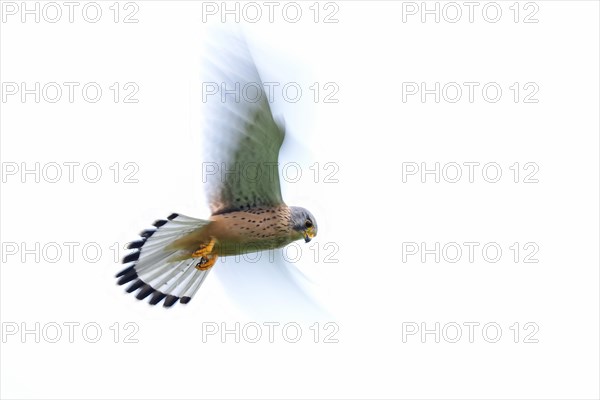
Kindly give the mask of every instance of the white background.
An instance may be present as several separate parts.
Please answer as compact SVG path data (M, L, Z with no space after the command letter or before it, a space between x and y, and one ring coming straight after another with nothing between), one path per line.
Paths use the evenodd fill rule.
M219 265L190 304L167 310L140 302L115 285L114 243L124 244L154 220L175 211L200 218L208 216L201 179L201 88L202 44L207 35L200 2L138 1L137 23L113 23L112 2L100 2L103 14L98 24L85 22L78 7L70 24L65 13L58 23L20 21L20 15L2 15L0 75L2 83L97 82L104 90L99 102L87 103L77 89L73 104L65 96L55 104L11 95L1 103L1 156L4 173L9 166L72 162L100 164L103 175L98 183L87 183L78 167L72 184L65 174L57 184L19 173L3 177L1 200L3 263L1 269L1 397L6 398L230 398L234 397L471 398L599 398L598 128L599 13L598 2L537 1L536 24L522 21L533 9L520 2L519 23L514 22L513 2L499 2L503 17L495 24L483 19L481 2L470 24L465 5L458 23L405 14L401 2L337 2L336 23L323 23L323 2L317 24L310 3L301 3L302 17L298 23L287 23L278 7L270 24L262 2L263 20L243 26L264 82L298 82L304 94L296 104L276 97L272 110L286 120L288 136L280 161L300 163L304 177L297 183L282 181L286 203L308 207L319 220L319 259L302 243L303 257L295 264L313 298L311 307L296 305L268 274L252 283L234 279L249 271L273 271L273 265L228 262ZM403 103L403 83L480 82L472 104L465 93L458 103L413 96ZM456 184L417 175L402 179L402 164L411 162L433 164L480 162L472 184L465 175ZM479 242L473 263L464 252L459 262L403 254L403 242L435 244ZM268 321L281 323L271 344L266 326L258 344L231 335L202 337L207 325L230 328ZM406 323L462 327L462 337L454 344L451 329L436 342L434 335L402 337ZM109 86L133 81L139 88L136 104L114 103ZM333 81L339 88L335 103L315 102L309 86ZM536 163L538 183L514 183L511 164ZM65 251L55 263L40 250L49 243L78 242L73 260ZM537 84L536 103L513 102L513 82ZM114 182L113 163L136 163L138 183ZM314 182L312 164L336 163L338 183ZM494 104L480 97L482 85L496 81L504 92ZM496 184L482 178L481 164L498 162L503 175ZM504 251L498 263L486 262L480 248L493 241ZM287 343L280 327L294 321L303 329L298 343ZM496 343L490 343L480 330L487 323L499 324L503 334ZM103 336L94 344L80 330L85 323L98 323ZM94 263L80 253L85 243L97 243L103 253ZM337 323L336 343L324 343L324 322ZM538 246L537 263L523 263L528 241ZM338 264L325 262L325 243L336 243ZM127 321L138 327L133 343L125 343ZM40 244L39 261L21 250ZM471 344L464 323L479 323ZM70 344L66 323L80 323ZM517 241L522 248L517 263L509 247ZM22 336L21 328L34 329L39 322L39 344L34 333ZM315 344L311 325L319 320L321 335ZM54 344L53 322L62 327L62 337ZM528 321L540 329L526 342ZM212 25L219 25L219 15L203 15ZM4 251L10 242L18 246L17 255ZM110 327L120 323L118 343ZM515 344L514 323L519 323L519 337Z

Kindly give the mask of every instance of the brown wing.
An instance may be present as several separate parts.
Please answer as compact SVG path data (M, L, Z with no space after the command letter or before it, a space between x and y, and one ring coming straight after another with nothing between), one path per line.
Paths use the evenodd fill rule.
M210 84L219 91L207 99L207 122L205 128L205 154L206 170L215 172L206 176L206 190L212 215L233 211L237 211L259 206L272 207L284 204L281 194L278 166L279 151L284 139L284 130L274 120L263 85L244 39L230 39L220 52L217 61L211 63L208 69L211 73Z

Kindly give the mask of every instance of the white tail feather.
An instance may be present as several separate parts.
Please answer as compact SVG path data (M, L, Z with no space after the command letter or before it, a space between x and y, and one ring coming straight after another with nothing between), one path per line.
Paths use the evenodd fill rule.
M140 289L136 297L141 300L153 293L150 304L154 305L165 299L163 306L170 307L178 301L183 304L187 304L195 294L204 281L210 270L200 270L195 267L199 260L191 258L179 260L185 253L180 250L167 250L167 246L176 240L200 228L207 226L211 222L172 213L167 220L159 220L154 223L155 229L142 231L140 240L130 243L129 248L135 250L124 257L123 263L129 265L117 275L119 285L134 281L128 288L127 293Z

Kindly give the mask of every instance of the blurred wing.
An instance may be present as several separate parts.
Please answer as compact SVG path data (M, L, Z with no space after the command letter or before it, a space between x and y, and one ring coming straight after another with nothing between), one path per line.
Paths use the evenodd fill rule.
M203 89L206 100L205 151L206 191L212 215L260 206L272 207L283 204L277 164L279 155L279 151L284 139L284 130L274 120L263 85L246 44L243 39L232 39L220 44L218 51L209 51L213 54L218 54L216 61L208 62L209 80L204 82Z
M288 320L299 321L330 321L335 319L326 308L326 304L322 304L314 292L314 285L298 270L297 266L286 262L281 251L275 251L273 261L267 252L259 253L257 261L249 261L242 258L237 262L234 257L229 258L214 271L216 275L228 296L243 314L258 321Z

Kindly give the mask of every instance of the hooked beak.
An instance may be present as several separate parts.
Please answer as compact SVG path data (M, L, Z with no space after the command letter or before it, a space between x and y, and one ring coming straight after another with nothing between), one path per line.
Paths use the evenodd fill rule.
M314 227L311 227L307 229L306 228L304 238L306 243L310 242L312 238L314 238L316 235Z

